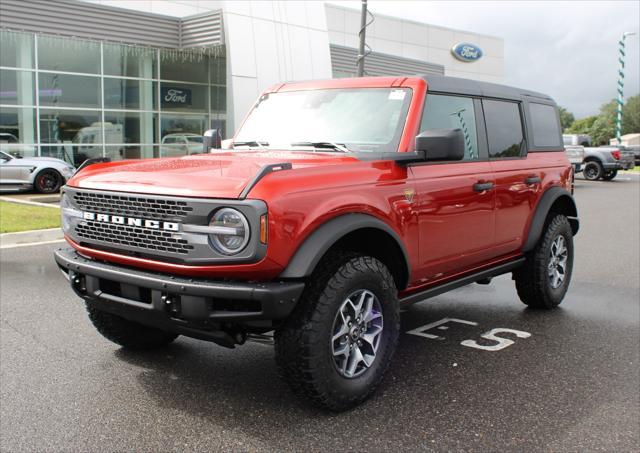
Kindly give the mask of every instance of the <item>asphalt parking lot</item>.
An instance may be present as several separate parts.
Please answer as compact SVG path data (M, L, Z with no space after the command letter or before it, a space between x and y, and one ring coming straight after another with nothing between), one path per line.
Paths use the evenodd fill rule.
M84 308L57 270L52 258L53 244L0 250L0 451L57 451L280 450L293 451L346 450L569 451L638 451L640 447L640 177L626 174L612 182L576 181L576 195L582 228L576 239L576 259L572 285L564 303L551 313L529 310L518 300L509 275L496 278L490 286L472 285L416 305L403 313L400 345L382 387L369 402L345 414L329 414L299 403L277 376L271 347L252 343L233 350L181 337L166 350L149 353L128 353L101 338L86 319ZM482 340L480 335L497 327L519 331L498 334L514 343L494 352L481 347L504 345L503 341ZM447 318L452 320L429 329L423 327Z

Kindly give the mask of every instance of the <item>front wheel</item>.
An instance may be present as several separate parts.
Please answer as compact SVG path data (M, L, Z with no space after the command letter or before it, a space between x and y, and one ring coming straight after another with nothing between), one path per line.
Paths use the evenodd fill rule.
M606 181L610 181L614 179L617 175L618 170L610 170L608 171L607 171L603 174L602 179Z
M395 350L399 333L399 311L396 287L393 278L384 264L372 257L349 254L336 254L325 259L311 278L309 284L296 308L284 325L276 331L275 338L276 360L280 374L297 395L311 400L315 405L334 411L346 410L360 403L370 396L382 379Z
M550 309L560 305L568 289L572 274L573 256L573 233L567 218L563 215L555 215L548 223L542 237L534 249L527 258L525 264L514 272L514 277L519 298L528 306L534 308Z

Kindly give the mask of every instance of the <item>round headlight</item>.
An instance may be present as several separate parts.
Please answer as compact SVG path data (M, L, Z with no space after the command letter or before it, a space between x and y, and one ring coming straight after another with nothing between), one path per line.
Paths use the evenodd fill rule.
M215 212L209 225L216 230L210 236L213 246L219 252L225 255L233 255L242 251L249 241L250 229L246 217L240 212L232 208L223 208Z

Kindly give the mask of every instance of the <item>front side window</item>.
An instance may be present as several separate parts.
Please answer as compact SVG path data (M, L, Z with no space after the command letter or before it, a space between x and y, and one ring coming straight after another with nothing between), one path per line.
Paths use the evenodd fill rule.
M234 143L245 143L260 142L264 147L282 149L304 149L301 143L333 143L354 152L393 152L397 151L411 96L410 89L384 88L348 88L344 89L327 89L271 93L264 96L252 111L234 139Z
M506 158L521 157L524 142L523 131L519 104L515 102L488 100L483 100L483 104L489 149L489 156L492 158Z
M464 160L477 160L479 158L475 112L472 98L443 95L428 94L421 124L420 132L436 129L460 129L464 137L465 147Z
M537 147L561 147L560 138L561 131L557 114L554 106L536 103L529 103L529 109L531 116L533 141L533 145Z

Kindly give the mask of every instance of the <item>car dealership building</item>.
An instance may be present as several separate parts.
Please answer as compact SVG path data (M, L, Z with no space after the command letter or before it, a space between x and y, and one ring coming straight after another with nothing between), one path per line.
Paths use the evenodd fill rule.
M152 157L184 154L199 147L199 137L205 129L220 128L224 138L230 137L262 90L283 81L355 76L360 16L359 1L350 9L322 2L269 1L69 0L2 0L0 7L0 148L13 154L54 156L79 164L84 158L106 156L112 159ZM367 29L367 42L373 52L367 57L365 71L371 75L442 74L501 83L504 75L503 39L375 14L375 21Z

